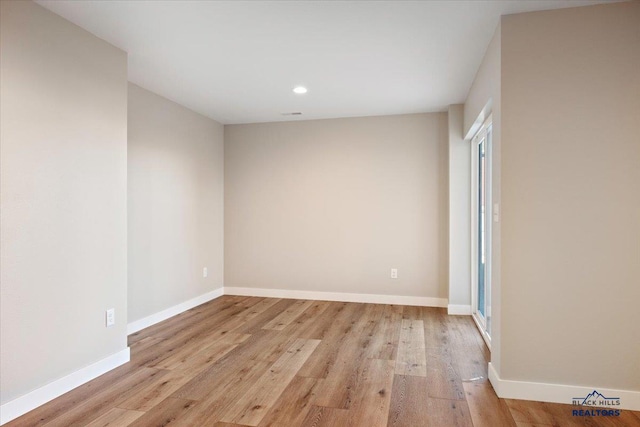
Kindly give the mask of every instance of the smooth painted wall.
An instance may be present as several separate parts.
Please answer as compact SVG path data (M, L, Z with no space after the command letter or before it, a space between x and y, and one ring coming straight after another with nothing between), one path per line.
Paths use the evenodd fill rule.
M223 286L223 163L224 157L223 126L217 122L133 84L129 84L128 137L128 162L129 266L128 313L130 322L152 315ZM208 270L208 277L202 277L205 266Z
M464 104L463 135L468 139L472 138L479 128L494 109L498 109L498 105L493 105L500 102L501 68L501 25L498 24L475 76L473 82Z
M471 303L471 196L470 190L471 180L471 150L470 141L463 139L463 124L464 104L448 106L448 141L449 225L449 305L470 307Z
M448 298L448 230L447 113L389 116L225 126L225 286L259 288ZM390 279L390 268L399 268L399 279Z
M502 263L502 356L501 377L505 379L640 391L640 145L640 2L628 2L506 16L502 22Z
M0 3L1 26L0 42L1 200L1 335L0 355L1 400L3 404L126 348L127 248L127 57L125 53L47 10L31 2L4 1ZM116 326L105 328L105 311L115 307Z

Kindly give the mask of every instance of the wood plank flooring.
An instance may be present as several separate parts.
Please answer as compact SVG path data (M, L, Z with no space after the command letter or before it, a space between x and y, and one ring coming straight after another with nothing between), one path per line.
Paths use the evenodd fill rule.
M11 422L6 426L206 426L229 427L245 425L261 427L332 426L341 427L500 426L640 426L640 412L622 411L621 416L595 419L573 417L571 405L498 399L487 379L488 351L470 317L447 316L444 309L403 306L225 296L174 317L130 336L131 362L108 373Z

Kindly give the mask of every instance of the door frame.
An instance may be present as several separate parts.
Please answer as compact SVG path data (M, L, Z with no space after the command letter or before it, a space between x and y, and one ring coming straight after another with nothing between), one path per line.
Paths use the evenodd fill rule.
M492 138L486 139L490 127L492 136L492 118L490 114L471 140L471 201L470 205L471 209L471 306L472 317L489 349L491 349L491 337L487 329L486 317L491 317L490 291L492 258L491 259L492 201ZM485 138L485 193L486 197L484 221L485 239L486 244L485 251L485 316L477 309L478 301L478 203L479 169L478 158L479 152L478 143Z

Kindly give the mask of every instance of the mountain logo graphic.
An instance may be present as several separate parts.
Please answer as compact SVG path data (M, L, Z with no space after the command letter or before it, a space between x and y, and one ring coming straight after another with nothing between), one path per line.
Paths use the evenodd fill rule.
M600 406L607 406L611 404L615 401L619 401L619 397L606 397L602 394L597 391L598 390L594 390L585 397L581 397L573 398L573 401L577 404L581 405Z

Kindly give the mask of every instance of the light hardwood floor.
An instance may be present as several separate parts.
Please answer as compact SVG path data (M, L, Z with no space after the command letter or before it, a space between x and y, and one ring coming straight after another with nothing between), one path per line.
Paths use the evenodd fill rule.
M623 411L620 417L593 419L572 417L570 405L565 405L498 399L487 379L488 350L469 317L447 316L444 309L402 306L225 296L129 336L132 361L11 422L6 426L236 426L394 426L476 426L640 426L640 412Z

